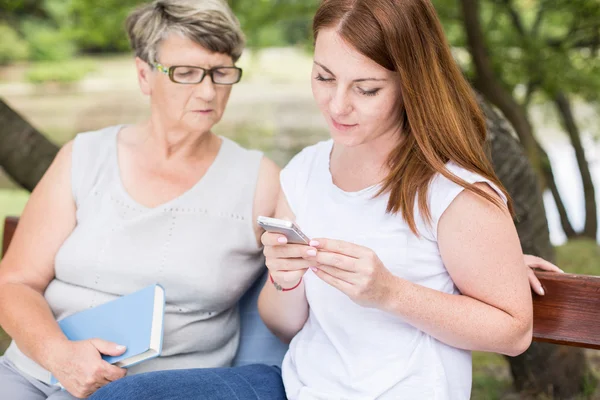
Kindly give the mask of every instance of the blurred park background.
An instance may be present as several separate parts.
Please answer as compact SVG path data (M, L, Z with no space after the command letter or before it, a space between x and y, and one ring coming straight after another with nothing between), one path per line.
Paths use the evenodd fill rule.
M549 236L559 266L568 272L600 275L600 248L598 244L598 204L600 182L600 0L434 0L456 58L477 91L508 120L541 187ZM37 141L29 138L18 145L7 130L12 109L58 147L79 133L115 124L139 122L148 115L147 99L140 94L123 24L126 15L142 0L0 0L0 216L21 214L30 188L19 179L19 170L32 169L39 160L15 161L15 153ZM328 137L327 128L312 100L310 88L311 52L311 19L319 1L315 0L229 0L247 36L248 48L238 64L245 70L242 82L235 86L224 118L215 131L246 146L261 149L282 167L300 148ZM547 347L524 357L519 365L495 354L474 353L474 399L557 398L600 399L597 382L600 372L600 354L596 351L575 352ZM7 337L0 342L0 352L6 347Z

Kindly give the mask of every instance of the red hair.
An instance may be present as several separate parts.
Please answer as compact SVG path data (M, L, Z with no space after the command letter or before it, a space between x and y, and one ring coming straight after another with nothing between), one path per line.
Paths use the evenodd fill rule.
M433 5L429 0L323 0L313 20L313 32L316 41L320 29L335 28L339 35L359 52L385 68L399 73L402 97L401 121L402 139L392 151L388 159L389 173L379 194L390 193L387 212L401 214L414 233L418 235L414 214L415 201L418 196L419 210L427 222L431 220L431 214L427 203L429 183L434 175L438 173L495 204L504 207L500 199L450 173L445 164L450 161L489 180L499 188L509 200L508 207L512 215L513 207L509 195L495 174L490 161L485 154L486 129L484 116L477 103L473 91L454 60Z

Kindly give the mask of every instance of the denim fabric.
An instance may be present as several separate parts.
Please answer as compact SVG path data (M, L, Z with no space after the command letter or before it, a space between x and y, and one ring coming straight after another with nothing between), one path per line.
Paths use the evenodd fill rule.
M280 368L258 364L240 367L173 370L150 372L126 377L106 385L88 399L93 400L115 400L119 399L136 400L192 400L196 399L215 400L286 400L285 393L281 378Z

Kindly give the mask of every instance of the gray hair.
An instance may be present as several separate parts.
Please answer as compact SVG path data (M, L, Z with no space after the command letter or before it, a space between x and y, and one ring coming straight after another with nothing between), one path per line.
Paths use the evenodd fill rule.
M160 42L172 33L177 33L194 41L208 50L229 55L235 63L241 55L245 44L245 39L238 20L224 0L157 0L136 9L127 17L126 28L132 48L136 56L151 64L157 62L157 49Z

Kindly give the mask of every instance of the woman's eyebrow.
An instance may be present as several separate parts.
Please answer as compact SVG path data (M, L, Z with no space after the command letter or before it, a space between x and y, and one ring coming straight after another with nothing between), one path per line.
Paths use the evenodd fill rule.
M362 79L357 79L352 82L355 82L374 81L387 81L387 79L371 78L360 78ZM327 67L320 63L316 61L313 62L323 69L329 74L333 76L335 76Z

